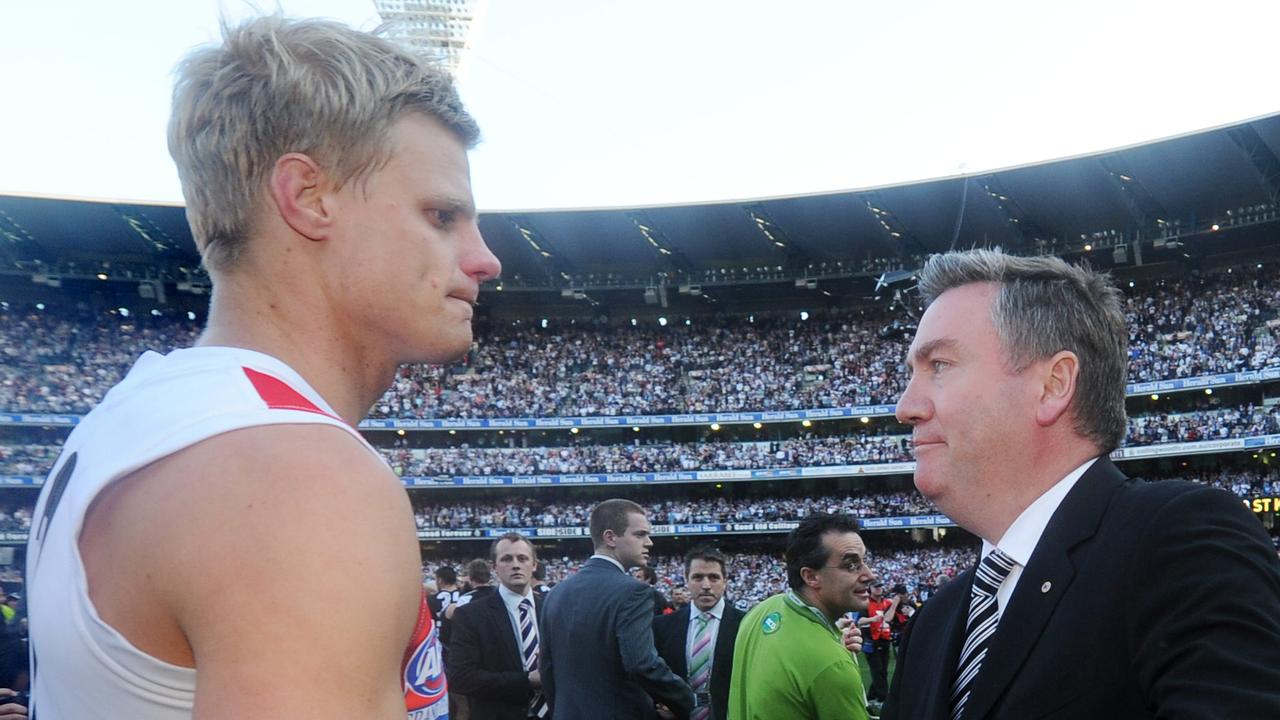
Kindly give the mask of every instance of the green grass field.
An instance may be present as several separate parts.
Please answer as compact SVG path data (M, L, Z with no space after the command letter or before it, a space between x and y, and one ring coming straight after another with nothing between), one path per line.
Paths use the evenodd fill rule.
M871 682L869 666L865 656L859 652L857 659L865 688L870 688ZM893 675L896 665L896 648L891 655L888 668L888 675L891 682Z

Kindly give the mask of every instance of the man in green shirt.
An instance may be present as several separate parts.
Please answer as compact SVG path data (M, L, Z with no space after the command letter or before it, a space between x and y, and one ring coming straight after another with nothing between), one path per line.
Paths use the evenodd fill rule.
M876 578L866 561L866 551L856 519L843 515L814 514L805 519L788 537L785 559L790 589L759 604L742 620L736 644L729 698L728 720L867 720L865 691L858 666L844 643L835 622L848 611L866 612L870 585Z

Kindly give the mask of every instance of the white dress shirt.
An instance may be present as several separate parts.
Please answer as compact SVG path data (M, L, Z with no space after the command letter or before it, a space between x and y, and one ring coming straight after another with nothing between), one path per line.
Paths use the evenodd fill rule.
M717 641L719 627L725 608L725 600L723 595L714 607L709 610L708 626L710 634L710 645L713 652ZM692 602L689 606L690 610L689 628L687 633L686 650L687 667L691 665L694 642L699 622L698 618L702 613Z
M1015 561L1015 565L997 591L998 606L1002 612L1007 605L1021 576L1023 568L1027 565L1045 529L1063 500L1079 479L1098 458L1092 458L1074 470L1044 493L1026 508L1009 527L1002 538L994 546L984 538L981 557L985 558L993 549L998 548Z
M500 585L498 591L506 607L513 630L517 649L522 656L519 616L519 604L526 599L533 603L533 592L531 588L526 588L526 594L519 595L504 586ZM534 632L538 633L536 610L533 616Z

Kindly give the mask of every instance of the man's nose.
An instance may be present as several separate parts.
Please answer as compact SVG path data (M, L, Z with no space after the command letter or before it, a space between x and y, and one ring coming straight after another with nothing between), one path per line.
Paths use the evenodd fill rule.
M918 378L914 376L909 381L907 387L899 398L895 407L895 416L900 422L913 426L927 419L930 406L918 384Z

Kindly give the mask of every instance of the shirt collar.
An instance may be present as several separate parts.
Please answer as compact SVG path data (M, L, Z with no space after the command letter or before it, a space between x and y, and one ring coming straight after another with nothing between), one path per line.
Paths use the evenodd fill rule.
M795 609L803 615L809 617L820 623L832 633L838 636L840 633L832 620L826 616L824 612L817 608L809 604L797 593L792 589L787 589L785 595L785 599Z
M1002 538L994 546L984 538L981 557L984 557L997 547L1021 566L1026 566L1042 534L1063 500L1083 474L1096 462L1097 458L1091 458L1071 472L1039 497L1022 512L1009 527Z
M591 558L594 559L599 558L608 561L618 568L622 572L626 573L626 569L622 565L617 559L609 556L597 553L592 555Z
M707 612L718 621L723 619L724 608L726 604L725 597L722 596L714 607ZM696 623L703 611L700 611L690 602L690 624Z
M533 600L533 595L532 588L526 588L526 595L519 595L509 589L505 586L500 584L498 587L498 592L508 609L514 612L518 611L519 603L526 599Z

